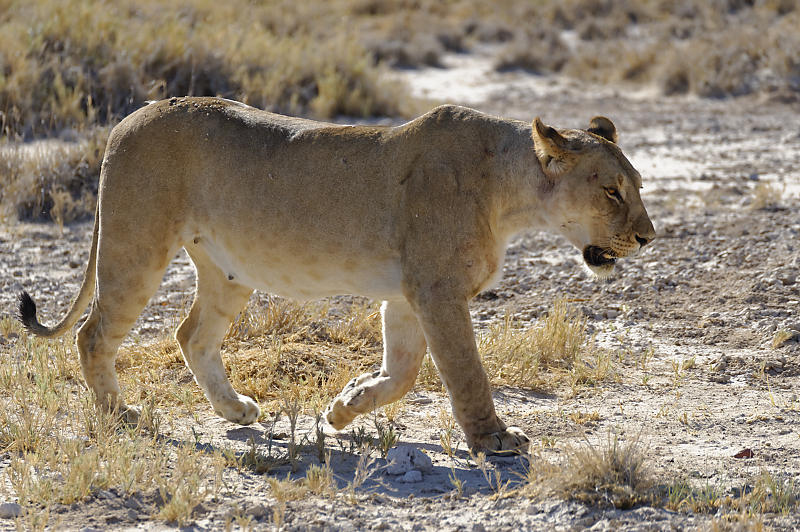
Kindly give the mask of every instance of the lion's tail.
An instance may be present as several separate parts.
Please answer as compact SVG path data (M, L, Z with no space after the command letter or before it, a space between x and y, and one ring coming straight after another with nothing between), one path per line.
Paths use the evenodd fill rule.
M74 326L87 306L94 291L96 276L96 260L98 243L99 223L99 201L96 210L90 256L85 270L82 284L78 293L71 305L67 314L55 327L46 327L39 322L36 315L37 311L35 303L29 294L24 291L19 295L18 318L28 331L39 336L48 337L59 336Z

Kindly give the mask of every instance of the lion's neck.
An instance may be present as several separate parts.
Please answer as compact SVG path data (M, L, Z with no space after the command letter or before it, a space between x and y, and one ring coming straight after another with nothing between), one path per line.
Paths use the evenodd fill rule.
M501 148L502 156L498 158L495 169L496 195L497 199L496 231L503 239L509 240L515 235L527 230L546 229L550 227L548 201L551 197L554 187L553 183L545 177L535 153L530 127L516 127L502 143L507 150Z

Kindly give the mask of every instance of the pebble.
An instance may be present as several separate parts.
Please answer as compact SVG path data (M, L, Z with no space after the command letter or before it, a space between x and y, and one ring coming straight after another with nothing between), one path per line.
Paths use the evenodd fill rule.
M141 510L142 506L140 502L135 498L133 497L129 497L123 504L123 506L130 509L138 511Z
M403 475L413 470L417 470L417 472L427 472L432 471L433 467L431 459L428 456L413 445L401 445L390 449L387 455L387 460L389 463L386 468L386 472L391 475Z
M773 359L769 359L764 362L764 370L769 371L782 372L784 368L785 363L785 359L779 358L775 358Z
M0 518L7 519L19 517L22 513L22 508L20 504L16 503L9 502L5 502L0 504Z
M248 508L246 511L247 514L257 519L261 518L267 515L269 511L268 507L262 503L256 503Z

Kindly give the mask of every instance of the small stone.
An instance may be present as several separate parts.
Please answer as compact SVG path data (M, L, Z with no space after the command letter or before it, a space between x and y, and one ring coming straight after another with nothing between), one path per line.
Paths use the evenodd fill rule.
M376 524L373 528L373 530L389 530L391 527L388 521L389 520L382 520Z
M20 504L16 503L8 502L0 504L0 518L7 519L19 517L22 513L22 508Z
M129 497L123 504L124 507L134 510L138 511L141 510L142 506L140 502L135 498L133 497Z
M139 517L139 513L135 510L131 509L128 509L127 514L128 519L132 521L136 521Z
M785 360L778 358L769 359L764 362L764 371L782 372L785 364Z
M722 357L714 363L711 368L713 372L719 372L723 371L727 368L728 364L726 357Z
M471 532L486 532L486 529L484 525L480 523L476 523L471 527Z
M258 503L251 506L247 509L246 513L254 518L258 519L263 517L267 515L268 509L263 503Z
M433 469L432 461L429 457L417 448L412 445L401 445L390 449L387 455L387 460L389 463L386 468L386 472L391 475L403 475L412 470L418 470L418 472L427 472Z
M422 482L423 476L421 472L417 470L411 470L406 472L403 476L399 478L399 481L405 483L413 483Z
M419 405L424 405L432 403L432 399L428 397L418 395L416 396L407 398L405 403Z

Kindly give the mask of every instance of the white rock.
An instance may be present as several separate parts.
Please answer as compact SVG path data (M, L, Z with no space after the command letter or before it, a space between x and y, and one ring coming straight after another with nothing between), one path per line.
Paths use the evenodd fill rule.
M386 468L386 472L391 475L403 475L413 470L417 470L420 472L427 472L433 470L432 461L428 456L412 445L402 445L397 447L390 449L387 455L387 460L389 463Z
M8 502L0 504L0 518L7 519L19 517L22 513L22 508L20 504L16 503Z
M399 481L405 483L411 483L422 482L423 476L421 472L417 470L411 470L407 472L400 478L399 477Z

